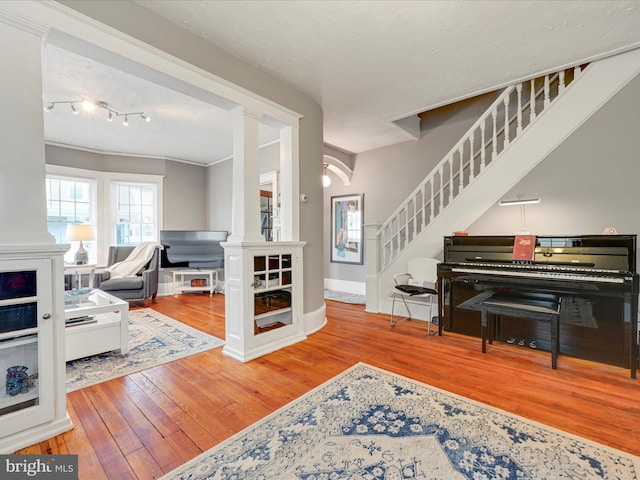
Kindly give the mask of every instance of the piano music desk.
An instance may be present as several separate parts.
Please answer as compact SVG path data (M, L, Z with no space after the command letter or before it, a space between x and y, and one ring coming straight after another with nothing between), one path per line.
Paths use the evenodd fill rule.
M527 320L546 321L550 323L551 331L551 342L552 368L557 369L557 359L559 352L559 324L561 297L553 294L517 292L510 291L493 294L481 303L481 323L482 353L486 353L486 347L488 320L489 315L493 315L493 318L505 315L522 318ZM493 319L489 329L489 343L492 343L494 335L494 324Z

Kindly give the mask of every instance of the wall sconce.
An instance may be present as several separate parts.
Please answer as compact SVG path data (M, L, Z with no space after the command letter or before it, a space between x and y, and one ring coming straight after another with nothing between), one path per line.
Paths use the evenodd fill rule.
M526 219L525 205L531 204L535 204L540 203L541 199L537 198L523 199L524 195L519 195L517 199L513 200L507 200L499 202L499 206L520 206L521 230L518 232L513 232L516 234L526 234L530 233L528 230Z
M513 206L517 205L536 204L541 202L540 198L524 199L518 198L520 199L514 200L509 200L501 201L499 202L499 206Z
M322 180L324 189L325 188L331 185L331 179L328 175L327 173L328 163L323 163L323 173Z

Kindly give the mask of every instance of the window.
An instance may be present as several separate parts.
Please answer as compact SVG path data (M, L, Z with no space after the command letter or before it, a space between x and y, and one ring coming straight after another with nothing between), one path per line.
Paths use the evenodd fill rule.
M157 240L156 209L156 192L155 185L149 184L118 183L114 181L113 185L116 209L115 236L115 244L119 246L124 245L137 245L143 242Z
M136 245L146 241L157 241L162 227L163 210L162 187L163 177L155 175L106 173L68 167L47 165L47 175L46 179L48 228L58 243L66 243L66 224L71 223L93 223L96 233L96 241L83 243L89 253L89 263L106 264L109 245ZM72 246L70 254L76 249Z
M57 243L67 243L66 234L68 224L88 224L95 225L95 200L96 194L95 181L90 179L75 177L47 176L46 181L47 213L48 232L55 237ZM95 263L97 259L95 241L82 242L89 255L90 263Z

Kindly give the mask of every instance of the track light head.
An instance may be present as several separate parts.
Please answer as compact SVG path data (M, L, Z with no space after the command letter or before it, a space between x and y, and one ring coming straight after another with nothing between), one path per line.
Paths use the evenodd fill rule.
M140 117L148 123L149 123L151 119L149 118L151 117L146 116L142 113L141 112Z
M114 121L113 120L112 112L109 109L109 113L107 119L110 122Z
M125 115L124 118L124 120L122 124L124 126L128 126L128 115Z
M74 115L78 115L79 113L77 109L75 107L73 103L70 103L70 106L72 111Z

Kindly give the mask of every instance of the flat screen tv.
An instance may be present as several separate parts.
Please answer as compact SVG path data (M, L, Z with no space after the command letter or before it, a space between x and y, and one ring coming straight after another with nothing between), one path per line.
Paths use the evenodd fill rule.
M165 247L161 252L161 268L174 268L217 269L224 268L224 250L220 243L227 240L228 232L211 230L161 230L160 235L160 243Z

